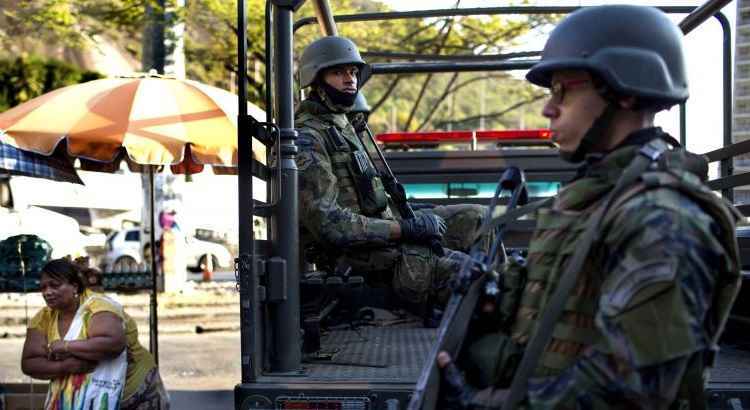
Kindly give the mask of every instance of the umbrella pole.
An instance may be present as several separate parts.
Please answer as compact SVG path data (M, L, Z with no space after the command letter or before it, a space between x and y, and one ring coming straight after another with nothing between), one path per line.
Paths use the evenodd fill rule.
M152 287L150 297L150 305L149 328L150 332L149 349L153 356L157 367L159 363L158 346L158 334L157 295L157 267L155 237L155 202L154 169L153 165L148 165L149 185L149 200L150 204L149 208L150 214L150 264Z

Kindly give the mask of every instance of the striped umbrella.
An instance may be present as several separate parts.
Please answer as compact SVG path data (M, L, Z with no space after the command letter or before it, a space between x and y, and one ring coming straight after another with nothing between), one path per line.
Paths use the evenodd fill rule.
M206 163L222 169L237 166L237 97L232 93L194 81L157 76L152 74L131 77L100 79L59 89L36 98L0 114L0 142L44 155L51 155L59 144L64 144L69 155L81 159L83 169L105 171L118 169L120 160L126 160L133 171L145 165L170 165L175 173L199 173ZM261 121L265 120L264 111L249 103L249 114Z
M229 92L197 82L148 74L130 77L101 79L62 88L40 96L0 114L0 141L18 148L49 156L58 150L63 150L70 156L80 159L82 169L109 172L117 170L122 160L126 160L131 170L149 173L151 197L150 253L155 256L154 219L153 172L162 166L169 165L174 173L198 173L207 163L218 173L235 173L237 162L237 97ZM156 279L153 275L150 315L151 348L158 362L158 332L156 322ZM266 156L263 144L253 143L253 157L264 163ZM265 121L265 113L257 107L248 103L248 114L259 121ZM151 257L151 274L156 272L156 260Z

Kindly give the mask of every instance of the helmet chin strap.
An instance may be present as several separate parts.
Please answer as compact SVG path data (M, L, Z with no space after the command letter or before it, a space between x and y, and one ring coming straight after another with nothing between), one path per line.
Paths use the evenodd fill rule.
M325 82L321 81L315 85L313 92L317 93L321 100L332 112L341 113L348 113L354 107L354 103L357 93L352 94L339 91Z
M602 136L609 130L615 115L618 110L618 106L616 102L609 102L602 113L597 117L580 142L574 152L559 151L559 156L567 162L576 163L582 162L588 154L592 153L592 149L597 141L601 140Z

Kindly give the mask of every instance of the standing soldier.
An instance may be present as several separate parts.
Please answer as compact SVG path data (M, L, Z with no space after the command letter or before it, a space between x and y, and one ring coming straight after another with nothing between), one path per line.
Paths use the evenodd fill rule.
M454 365L446 351L437 356L447 381L447 400L456 408L594 408L705 408L704 370L712 365L720 335L739 286L739 259L735 233L736 211L706 187L707 165L704 157L686 152L674 139L653 124L655 113L687 100L688 92L680 31L663 12L651 7L618 5L585 8L568 15L549 36L541 61L528 72L527 80L551 91L542 113L548 120L563 159L584 163L577 177L560 192L550 208L539 210L527 261L506 271L505 294L494 320L495 330L473 340ZM456 366L465 370L466 383ZM570 292L558 291L570 283Z
M307 261L329 270L343 265L373 281L390 285L406 306L424 313L429 300L438 301L447 294L447 282L468 255L458 250L468 250L475 231L484 219L485 207L476 205L439 206L429 210L417 211L414 219L398 219L389 207L389 199L376 169L348 118L360 88L370 75L370 68L362 59L354 43L346 38L330 35L311 43L303 52L300 62L301 87L310 87L308 98L302 101L296 113L296 126L299 130L297 163L300 183L300 237Z

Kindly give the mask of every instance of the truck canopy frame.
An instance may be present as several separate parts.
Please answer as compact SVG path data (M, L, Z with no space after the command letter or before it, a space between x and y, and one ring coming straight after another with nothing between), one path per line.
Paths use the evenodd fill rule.
M239 76L239 119L238 123L239 163L239 236L240 254L235 266L241 301L241 347L242 379L235 389L235 408L244 409L271 403L257 391L287 388L290 393L302 391L298 382L305 374L301 371L299 299L300 273L297 196L298 185L295 158L297 150L295 145L292 44L295 30L317 21L323 35L335 33L335 22L371 21L412 18L498 14L523 14L570 13L579 7L507 7L450 9L332 16L327 0L315 0L317 17L292 21L294 13L305 0L267 0L265 10L266 32L266 84L266 96L267 120L262 124L246 114L247 83L244 76ZM732 157L750 152L750 141L732 144L731 127L732 112L731 55L731 35L728 21L720 9L731 0L710 0L699 7L659 7L667 13L689 14L679 24L685 35L713 16L723 29L723 148L705 154L711 162L720 161L721 177L708 182L711 189L720 190L725 198L733 200L733 188L750 184L750 173L733 175ZM431 56L383 52L370 55L398 59L419 59L428 61L373 64L373 74L516 70L529 68L538 60L529 58L540 55L539 50L519 53L469 57ZM238 44L239 72L247 71L246 7L244 0L238 0ZM253 158L251 137L276 151L278 160L275 169ZM268 182L269 204L256 201L252 197L254 177ZM253 238L252 221L254 217L268 218L269 239ZM680 138L684 145L686 138L686 115L684 103L680 108ZM396 153L394 159L413 159L419 156L429 160L431 153ZM330 394L335 388L318 381L316 392ZM744 214L750 214L750 206L740 206ZM381 401L374 392L371 401Z

